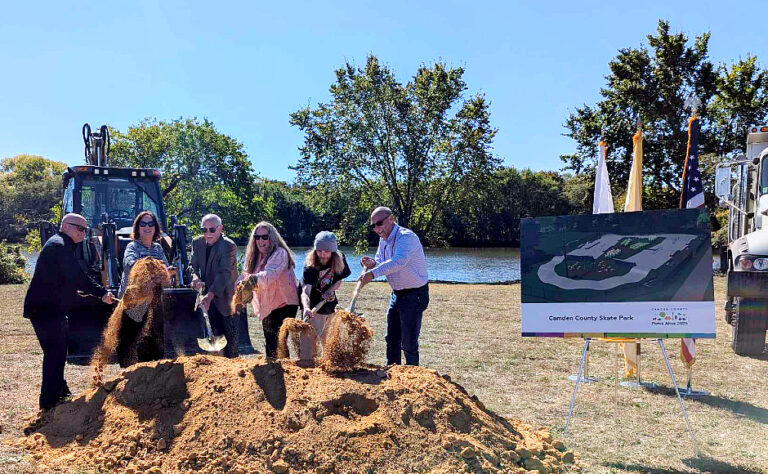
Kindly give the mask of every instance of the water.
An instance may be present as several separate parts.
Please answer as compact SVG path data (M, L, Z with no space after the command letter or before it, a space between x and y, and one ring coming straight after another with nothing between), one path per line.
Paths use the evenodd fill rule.
M518 248L465 248L431 249L425 249L429 277L430 281L443 281L467 283L493 283L520 280L520 253ZM361 271L360 256L354 254L350 247L342 247L352 273L346 281L355 281ZM301 279L305 255L309 247L294 247L293 250L297 265L296 272L297 278ZM31 274L34 270L38 254L34 253L27 255L26 271ZM244 247L238 247L238 258L242 259L244 252ZM376 249L369 249L366 255L373 257Z

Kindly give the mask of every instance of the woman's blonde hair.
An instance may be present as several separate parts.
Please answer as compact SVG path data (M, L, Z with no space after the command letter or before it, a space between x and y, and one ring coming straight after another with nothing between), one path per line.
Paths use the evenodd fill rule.
M344 270L344 261L343 256L339 250L335 252L331 252L331 257L330 266L335 274L341 274ZM317 269L321 269L322 265L315 249L311 249L306 253L305 266Z
M269 258L277 247L285 249L287 253L289 261L288 268L293 269L295 266L295 261L292 252L276 228L270 222L262 221L257 224L252 231L246 249L244 265L244 270L250 273L254 272L259 259L260 253L256 241L256 231L261 228L267 230L270 244L266 252L266 257Z

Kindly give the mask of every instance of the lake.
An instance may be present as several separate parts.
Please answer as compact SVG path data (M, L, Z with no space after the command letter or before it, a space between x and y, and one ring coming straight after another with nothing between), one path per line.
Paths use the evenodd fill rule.
M425 248L429 277L430 281L437 281L471 283L491 283L515 281L520 279L520 252L518 248ZM360 256L354 254L351 247L342 247L352 273L346 281L355 281L361 271ZM302 273L304 258L310 247L296 247L292 249L297 262L296 275L300 279ZM27 255L26 272L32 273L37 260L37 253ZM238 258L243 259L244 247L238 247ZM376 250L372 248L365 254L372 257Z

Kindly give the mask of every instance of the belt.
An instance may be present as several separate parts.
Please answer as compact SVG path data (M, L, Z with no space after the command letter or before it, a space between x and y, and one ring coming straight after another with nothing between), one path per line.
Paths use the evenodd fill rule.
M413 288L409 288L398 290L393 290L396 296L401 296L425 289L428 289L428 283L420 287Z

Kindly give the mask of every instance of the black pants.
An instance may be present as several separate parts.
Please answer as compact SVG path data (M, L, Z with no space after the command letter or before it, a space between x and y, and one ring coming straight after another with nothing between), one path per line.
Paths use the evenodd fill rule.
M238 347L239 343L238 336L238 329L234 315L225 315L220 312L213 302L212 302L209 308L208 313L211 326L214 336L224 335L228 341L223 351L225 357L230 358L235 358L239 356L239 352Z
M401 364L401 349L405 356L406 365L419 365L419 353L418 340L420 332L423 312L429 304L429 293L428 284L418 288L396 291L392 293L387 315L386 350L387 364Z
M298 305L287 305L274 310L265 318L262 321L263 330L265 339L265 349L267 357L276 358L277 352L278 333L282 324L285 319L296 316Z
M65 397L70 394L64 375L64 370L67 356L68 332L68 322L66 316L60 314L50 315L50 320L44 317L31 319L34 330L43 352L42 381L39 403L40 408L47 409L54 406Z

